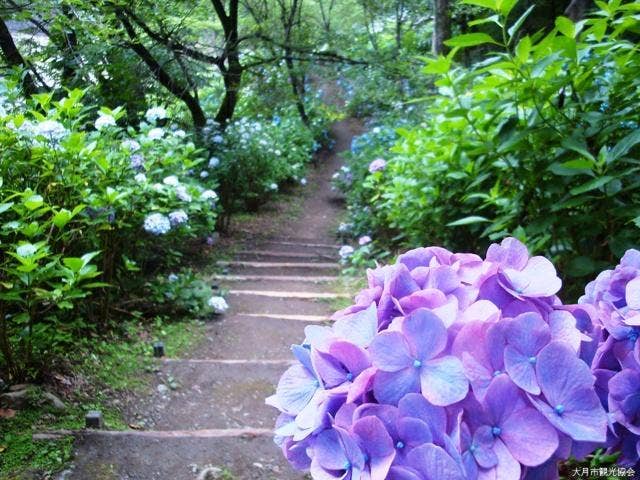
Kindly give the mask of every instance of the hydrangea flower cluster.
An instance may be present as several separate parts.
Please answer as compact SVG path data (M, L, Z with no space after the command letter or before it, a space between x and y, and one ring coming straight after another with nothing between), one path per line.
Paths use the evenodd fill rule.
M163 120L167 118L167 112L163 107L157 106L148 109L145 114L145 118L148 122L153 124L158 120Z
M511 237L490 247L485 259L473 254L456 254L439 247L419 248L400 255L396 263L368 271L368 287L356 296L355 304L335 314L332 327L307 326L303 344L291 347L298 362L284 373L273 396L266 401L281 412L276 425L276 441L293 467L310 471L313 478L425 480L557 478L557 462L572 455L578 457L606 439L607 417L594 388L595 378L581 356L585 337L577 327L576 316L556 296L562 285L551 262L543 257L530 257L525 246Z
M386 162L385 160L381 158L377 158L372 161L369 165L368 170L371 173L375 173L375 172L384 170L386 167Z
M171 228L171 223L169 218L164 215L160 213L152 213L145 218L143 226L144 230L154 235L163 235L169 232Z
M208 302L208 306L212 308L215 314L224 314L229 308L229 306L224 298L220 296L214 296L209 298Z
M178 226L183 224L187 222L188 221L188 217L187 213L182 210L177 210L170 213L169 214L169 218L171 226Z
M584 296L580 298L579 305L575 306L578 313L586 314L589 318L591 327L589 334L593 339L593 345L598 347L585 356L587 361L591 361L592 370L596 377L602 403L610 413L612 429L608 444L611 451L618 451L622 453L620 461L627 465L636 465L640 459L640 342L637 341L640 334L640 252L636 250L628 250L615 269L601 272L596 279L587 285Z

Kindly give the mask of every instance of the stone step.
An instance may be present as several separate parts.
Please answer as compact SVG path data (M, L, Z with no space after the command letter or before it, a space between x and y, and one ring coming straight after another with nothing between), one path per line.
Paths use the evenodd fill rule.
M285 241L284 242L275 240L266 240L257 242L254 244L246 244L247 246L246 250L249 246L253 249L267 250L269 251L285 253L299 253L309 255L317 254L318 255L331 255L336 259L338 255L339 246L316 246L324 244L312 242L311 244L307 243L296 243Z
M250 314L271 314L276 316L285 315L306 315L327 316L333 313L328 299L290 298L282 296L270 296L239 294L233 294L228 297L228 302L230 305L229 314L249 313Z
M293 291L254 290L248 289L232 289L227 292L231 295L245 295L262 297L286 299L296 298L301 299L310 299L314 300L321 299L349 298L349 294L328 292L315 292Z
M142 419L134 415L125 418L128 424L143 421L144 429L161 430L241 429L249 427L267 429L273 428L278 414L277 410L265 404L265 399L273 393L280 377L288 366L281 364L263 364L252 362L215 364L210 362L174 361L164 363L158 375L152 392L149 396L136 400L136 410L144 412ZM166 385L172 381L178 385L174 391Z
M297 237L273 237L265 240L265 243L269 243L292 246L302 246L312 248L318 248L339 249L340 245L333 243L331 243L325 239Z
M198 348L189 353L189 358L230 359L280 360L293 358L290 349L291 345L300 343L305 339L304 329L310 322L283 319L279 316L270 317L266 316L254 316L237 315L226 315L223 320L209 323L206 327L204 340ZM166 355L171 356L172 352L168 351Z
M218 266L228 269L228 273L239 275L283 275L290 276L295 275L300 276L307 275L314 276L330 274L337 274L340 269L340 265L336 263L322 262L317 262L313 263L307 262L267 262L235 261L217 261Z
M335 276L306 276L284 275L213 275L207 278L209 281L226 283L240 283L254 289L267 285L272 289L278 290L307 289L311 291L316 288L322 288L326 289L326 284L336 282L339 277Z
M269 435L247 435L237 437L202 435L197 432L189 432L184 436L173 436L163 432L158 436L149 431L142 435L115 432L87 431L77 437L75 444L75 467L67 478L73 480L104 479L149 480L196 480L200 472L208 466L228 469L234 479L241 480L301 480L306 477L301 473L294 471L286 462L281 452Z
M338 257L335 253L331 254L325 254L317 252L290 252L263 250L243 250L235 252L234 256L236 260L247 261L300 262L328 262L335 261Z

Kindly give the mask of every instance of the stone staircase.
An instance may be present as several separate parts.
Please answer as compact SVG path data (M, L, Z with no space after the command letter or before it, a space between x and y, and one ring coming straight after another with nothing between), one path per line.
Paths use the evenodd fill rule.
M90 479L189 480L204 478L203 470L210 466L228 469L237 480L290 480L306 478L289 467L271 438L277 412L264 404L265 398L273 393L279 377L292 361L290 346L304 339L304 327L309 324L327 321L332 310L330 300L344 295L334 291L334 282L339 271L337 247L317 240L281 238L244 246L232 261L218 263L227 273L211 277L211 281L228 290L229 312L220 320L210 322L200 346L186 358L167 358L160 362L159 380L170 378L180 386L175 390L154 388L152 395L142 401L137 409L147 421L144 430L114 431L86 431L79 435L76 444L75 468L67 478L86 480Z

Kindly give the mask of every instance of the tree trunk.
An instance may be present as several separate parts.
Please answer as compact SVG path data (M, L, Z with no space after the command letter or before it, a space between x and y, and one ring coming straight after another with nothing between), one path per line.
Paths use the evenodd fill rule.
M287 68L290 82L294 96L297 109L303 123L307 126L309 126L309 118L304 105L304 80L300 79L300 78L295 71L295 67L291 51L287 49L285 51L285 61Z
M564 14L573 21L576 22L583 19L586 13L587 9L591 6L592 2L591 0L572 0L566 9Z
M153 56L151 52L145 47L139 39L130 21L122 10L116 10L115 14L122 24L130 40L129 46L147 66L156 80L174 95L185 103L190 112L195 129L199 132L206 126L206 117L197 97L189 92L188 88L181 85L167 72Z
M228 14L225 10L222 0L211 0L214 8L223 28L225 39L225 47L219 67L222 74L225 90L224 97L216 115L215 119L223 128L233 116L238 99L242 76L244 69L240 61L239 54L238 37L238 16L239 0L230 0Z
M0 16L0 49L7 63L11 67L16 67L25 70L22 80L22 88L25 95L30 96L38 91L35 82L31 73L29 65L22 56L19 51L4 20Z
M448 50L444 42L451 36L451 31L449 11L449 0L433 0L434 10L434 26L432 44L432 50L435 55L444 54Z

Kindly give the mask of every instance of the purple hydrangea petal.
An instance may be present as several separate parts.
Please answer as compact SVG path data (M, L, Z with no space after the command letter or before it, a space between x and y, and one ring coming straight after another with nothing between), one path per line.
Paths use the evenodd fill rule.
M627 305L630 309L640 310L640 275L627 283L625 289L625 297Z
M387 372L395 372L413 365L415 358L411 355L410 347L402 333L386 331L380 334L374 339L369 348L369 352L374 366L380 370Z
M279 382L276 391L278 402L284 412L292 414L298 414L309 402L319 387L319 383L317 381L303 365L293 365L284 373Z
M316 437L313 448L313 462L323 469L340 471L345 469L345 465L349 463L346 452L337 429L330 429L322 432Z
M431 403L437 406L448 406L461 400L468 394L468 381L465 375L462 364L458 358L451 356L447 356L428 361L421 367L420 377L422 393Z
M377 418L373 416L367 416L356 421L351 428L353 432L361 441L360 448L367 454L370 470L372 480L384 480L390 468L395 456L395 451L392 439L386 430L383 423Z
M393 405L397 405L400 400L408 393L420 391L420 371L412 366L395 372L378 371L374 377L373 386L374 395L379 402Z
M462 465L457 463L442 447L432 444L426 444L411 451L407 457L407 461L409 465L422 474L422 478L426 480L466 480L466 476L464 471Z
M417 418L405 417L399 419L397 424L398 438L401 439L404 446L403 448L411 448L419 446L425 443L433 443L433 437L431 428L428 424Z
M436 406L428 402L425 397L417 393L410 393L403 397L398 404L398 408L401 416L412 417L418 418L431 426L432 430L442 432L446 432L447 418L446 411L441 407Z
M408 467L400 466L393 466L390 470L387 480L424 480L417 471Z
M554 453L558 446L558 436L555 429L537 410L528 407L520 409L509 416L502 424L501 438L515 459L523 465L528 466L537 466L547 461Z
M525 268L521 270L517 270L509 268L504 269L503 273L508 281L508 289L517 296L534 297L546 297L554 295L560 290L562 283L556 272L555 268L549 260L543 257L532 257L528 262Z
M515 238L505 238L500 245L496 244L491 245L487 250L486 259L488 261L498 263L506 267L520 270L525 267L529 258L527 247Z
M441 319L427 309L422 308L414 311L409 316L404 319L401 329L412 349L416 360L423 361L433 358L443 351L447 343L447 331Z
M367 309L341 317L333 325L333 330L336 335L357 345L364 348L368 347L378 331L378 327L377 308L375 302L372 302Z
M540 388L538 384L535 369L535 356L530 356L523 354L514 347L508 345L504 352L505 368L508 374L515 384L527 392L536 395L540 394Z
M488 426L482 426L475 431L470 448L470 451L478 465L482 468L487 469L495 467L498 462L498 458L494 451L495 437L492 432L492 428Z

